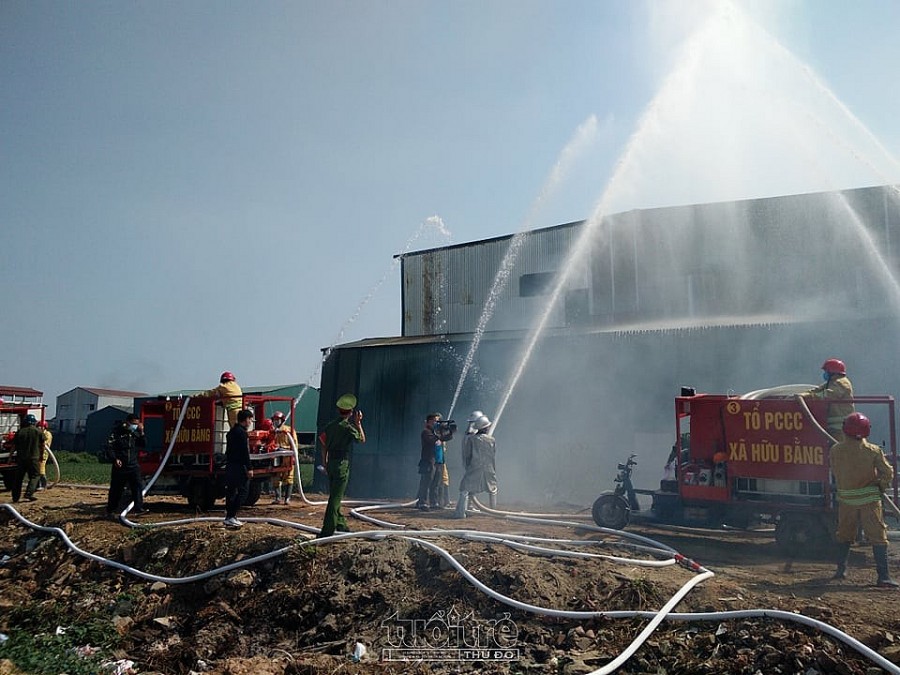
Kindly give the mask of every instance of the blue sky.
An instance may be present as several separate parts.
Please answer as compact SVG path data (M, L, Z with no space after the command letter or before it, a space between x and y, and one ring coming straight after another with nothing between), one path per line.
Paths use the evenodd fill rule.
M58 2L5 0L0 6L0 209L6 314L0 356L0 383L40 388L48 401L77 385L157 391L212 386L227 368L246 386L308 381L317 387L320 350L334 343L400 333L400 286L395 254L587 218L598 206L614 210L900 182L900 129L896 122L900 93L900 4L892 0L747 2L515 1L263 2Z

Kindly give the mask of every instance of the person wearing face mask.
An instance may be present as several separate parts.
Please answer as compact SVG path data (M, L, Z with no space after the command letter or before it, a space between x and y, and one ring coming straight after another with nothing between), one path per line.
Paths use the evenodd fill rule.
M285 413L276 410L270 419L274 441L275 449L280 452L294 452L298 444L296 433L285 421ZM292 453L291 457L284 457L282 461L289 462L293 469L274 480L273 497L272 504L279 504L290 505L293 491L297 483L296 458Z
M827 399L846 399L846 402L829 403L826 424L829 434L839 442L845 439L842 427L845 418L856 410L852 402L853 394L852 385L846 373L846 367L843 361L835 358L828 358L822 365L824 383L800 395L804 397Z
M145 513L142 491L143 488L138 461L139 450L145 447L145 438L142 424L136 415L130 413L125 420L116 423L107 441L112 465L109 490L106 508L106 514L108 518L115 520L124 488L127 484L135 504L131 514Z

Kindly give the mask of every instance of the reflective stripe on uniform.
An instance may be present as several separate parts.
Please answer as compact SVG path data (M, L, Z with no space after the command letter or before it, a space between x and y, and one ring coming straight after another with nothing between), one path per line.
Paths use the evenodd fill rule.
M838 489L837 495L840 502L853 506L857 506L870 503L880 502L882 497L880 489L876 486L865 486L865 487L853 489Z

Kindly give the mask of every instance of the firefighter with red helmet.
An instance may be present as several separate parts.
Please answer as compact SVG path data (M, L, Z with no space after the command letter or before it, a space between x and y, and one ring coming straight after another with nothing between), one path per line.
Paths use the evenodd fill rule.
M845 418L856 410L852 402L853 392L852 384L847 376L844 362L835 358L829 358L823 362L822 368L824 383L802 394L803 396L826 399L847 399L846 403L831 403L828 408L826 426L830 434L838 441L843 440L842 426Z
M218 399L226 410L228 417L229 427L233 427L237 422L238 412L243 408L243 392L233 373L229 371L224 371L220 377L220 384L215 388L202 392L200 396L214 397Z
M845 439L832 446L830 453L830 465L835 480L838 505L838 523L835 537L839 548L837 568L834 579L844 579L850 549L860 525L868 541L872 544L877 574L877 585L881 587L896 587L900 586L891 579L888 571L886 526L883 518L882 493L890 486L894 473L893 469L887 461L881 448L865 440L871 433L871 423L865 415L855 412L845 418L842 427Z

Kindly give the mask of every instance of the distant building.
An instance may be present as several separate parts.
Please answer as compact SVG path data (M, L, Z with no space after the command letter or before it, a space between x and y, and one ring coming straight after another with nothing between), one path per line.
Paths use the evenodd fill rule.
M21 417L26 411L32 414L39 420L45 419L45 408L42 400L43 392L31 388L7 385L0 385L0 437L19 429Z
M129 412L133 410L135 398L146 397L147 393L88 387L77 387L57 397L55 425L59 439L59 450L79 452L86 450L86 437L88 416L93 412L109 406L116 406L124 408Z
M0 400L6 403L25 404L40 406L42 403L43 392L27 387L23 387L7 385L0 385Z

